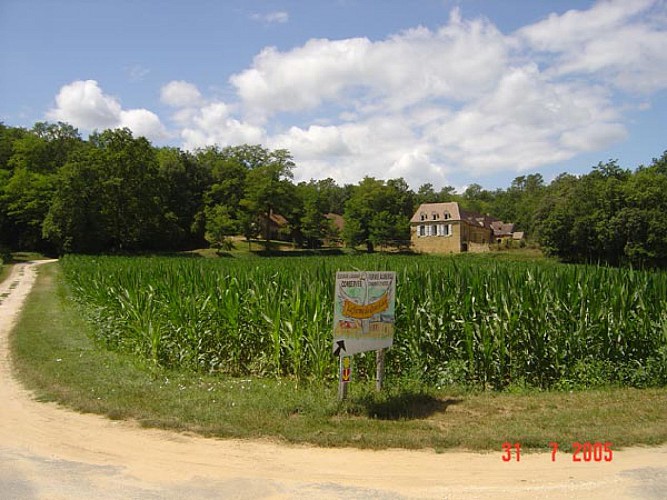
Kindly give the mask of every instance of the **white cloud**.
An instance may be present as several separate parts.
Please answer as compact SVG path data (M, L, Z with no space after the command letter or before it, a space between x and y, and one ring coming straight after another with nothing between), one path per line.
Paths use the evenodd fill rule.
M566 160L581 152L593 151L625 138L626 132L604 89L568 83L551 82L542 75L533 64L525 67L510 69L498 83L494 92L471 103L448 118L430 125L427 130L426 139L440 146L439 150L449 163L481 175L501 171L524 170Z
M197 106L203 102L202 96L198 88L194 84L183 81L172 81L162 87L161 92L161 101L169 106L179 108Z
M104 95L95 80L87 80L85 81L76 81L63 86L56 98L56 106L46 114L49 119L63 121L84 129L91 130L97 128L101 129L119 126L121 107L117 99L111 96Z
M260 126L239 120L234 116L235 106L216 100L206 100L194 84L183 81L172 81L162 87L161 92L161 101L166 104L177 109L171 118L180 128L180 135L183 140L183 144L186 149L194 149L211 145L234 145L246 143L261 143L265 138L265 132Z
M575 10L570 10L561 15L551 14L544 20L525 27L518 31L519 35L523 37L535 47L540 50L559 52L571 50L600 36L618 28L626 23L628 19L645 10L655 3L655 0L608 0L599 1L591 8L585 11Z
M133 131L134 136L142 136L154 140L164 139L168 136L167 131L156 114L145 109L133 109L120 112L120 121L119 126L128 128Z
M560 138L560 143L564 146L572 149L576 151L594 151L599 150L626 139L627 135L627 131L621 124L615 123L604 123L584 126L580 127L582 128L565 131Z
M215 144L223 146L249 143L255 144L264 142L265 136L262 128L248 123L239 121L230 114L229 106L222 102L213 102L203 106L189 117L189 125L182 130L181 135L184 140L184 148L193 149Z
M139 64L135 64L125 68L128 78L132 82L139 82L145 79L146 76L150 73L150 69L146 68Z
M284 11L275 11L268 13L264 14L256 13L251 15L251 19L255 21L261 22L267 24L283 24L289 22L289 16L288 12Z
M286 132L269 138L269 148L287 148L293 153L299 167L295 172L297 180L331 177L342 183L354 183L366 175L385 179L390 178L403 177L413 184L427 182L438 182L445 183L448 170L444 165L436 163L432 155L431 147L419 138L404 120L397 117L381 117L333 126L324 126L311 125L306 128L292 127Z
M249 117L264 117L269 129L272 117L281 112L280 120L299 124L269 138L274 146L290 148L303 172L301 178L331 176L348 183L367 174L386 178L403 175L412 183L443 180L457 172L482 176L500 172L515 172L563 162L583 153L599 151L625 140L628 135L622 111L638 107L630 103L635 98L624 91L651 93L667 87L667 41L664 28L653 11L664 6L653 1L624 2L603 0L586 11L574 11L552 16L512 34L504 35L486 20L462 20L457 9L453 10L448 23L435 31L419 27L376 42L360 38L333 41L318 39L283 53L274 48L263 49L248 69L230 78ZM308 112L310 123L298 123L302 112Z
M145 109L137 109L123 110L118 99L112 96L104 94L97 81L92 80L75 81L62 87L56 97L56 106L47 112L47 119L67 122L76 127L88 130L127 127L131 129L136 136L142 135L154 140L166 138L167 133L158 116L154 113Z
M667 29L659 20L665 18L665 3L654 0L610 0L597 2L591 9L584 11L572 10L560 15L552 14L547 19L519 30L516 35L530 48L536 51L556 55L556 60L550 63L548 71L556 75L584 74L598 76L621 89L636 92L651 92L667 88Z
M281 52L272 47L266 48L254 59L252 67L230 78L245 106L256 113L262 113L267 116L284 111L294 112L313 109L327 102L351 103L366 111L369 104L398 109L430 99L448 98L457 101L464 101L490 89L506 63L507 49L503 36L490 23L480 20L463 22L454 10L449 23L435 32L422 28L408 30L382 41L372 42L364 37L333 41L325 39L310 40L304 45L287 52Z
M510 34L503 34L487 19L465 20L455 8L446 23L435 30L417 26L381 40L354 38L338 40L312 39L285 52L270 46L259 52L247 68L228 78L237 95L224 102L203 94L192 82L172 81L161 87L161 102L172 108L171 123L178 130L183 146L190 149L215 144L261 143L271 148L288 148L295 157L297 179L333 177L341 183L356 182L367 174L380 178L404 177L414 188L427 181L437 185L459 184L453 176L483 176L501 172L515 172L567 161L582 153L600 151L628 138L623 113L650 108L652 93L667 88L666 14L663 1L639 0L635 2L601 1L589 9L554 15ZM147 110L123 110L118 99L104 94L95 81L75 82L62 88L50 116L87 129L125 125L157 136L165 133L158 117Z

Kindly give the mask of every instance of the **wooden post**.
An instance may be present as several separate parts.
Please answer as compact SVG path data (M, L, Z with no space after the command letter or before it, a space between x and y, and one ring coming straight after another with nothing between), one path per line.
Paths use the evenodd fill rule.
M385 349L381 349L376 352L376 390L381 391L383 383L384 376L385 356Z

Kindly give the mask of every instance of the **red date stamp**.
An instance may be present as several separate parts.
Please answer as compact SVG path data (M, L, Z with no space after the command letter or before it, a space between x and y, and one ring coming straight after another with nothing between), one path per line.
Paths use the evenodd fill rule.
M586 442L582 443L578 442L572 442L572 462L611 462L613 457L612 442L602 442ZM521 458L521 446L519 442L514 443L507 441L502 444L502 461L507 462L514 461L519 462ZM559 443L551 441L549 445L551 449L551 461L555 463L559 450Z

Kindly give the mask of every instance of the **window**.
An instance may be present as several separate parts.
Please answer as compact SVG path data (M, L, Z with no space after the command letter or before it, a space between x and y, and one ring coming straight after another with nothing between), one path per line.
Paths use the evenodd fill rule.
M424 213L420 213L420 220L423 221L427 219L427 215Z
M418 226L417 233L419 237L447 236L451 236L452 232L452 224L436 223L430 223L428 224L421 224Z
M433 226L434 232L435 235L440 236L450 236L452 233L452 228L451 224L445 224L441 223Z
M439 214L435 212L433 212L432 215L432 220L438 220L439 218Z
M451 216L449 212L444 212L444 214L443 215L445 220L447 220L451 218Z

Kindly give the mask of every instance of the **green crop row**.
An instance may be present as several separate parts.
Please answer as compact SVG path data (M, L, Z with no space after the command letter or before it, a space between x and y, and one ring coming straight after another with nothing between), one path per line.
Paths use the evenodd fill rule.
M498 388L521 384L545 388L611 383L635 386L667 385L667 273L588 266L573 266L458 258L362 255L358 256L257 259L195 259L160 257L100 257L66 256L62 261L66 279L85 312L98 326L100 340L110 348L134 352L155 365L230 373L327 379L337 376L337 360L332 356L333 279L337 270L392 270L397 272L396 334L386 360L387 377L411 377L436 385L452 383ZM373 376L374 356L356 355L355 376Z

